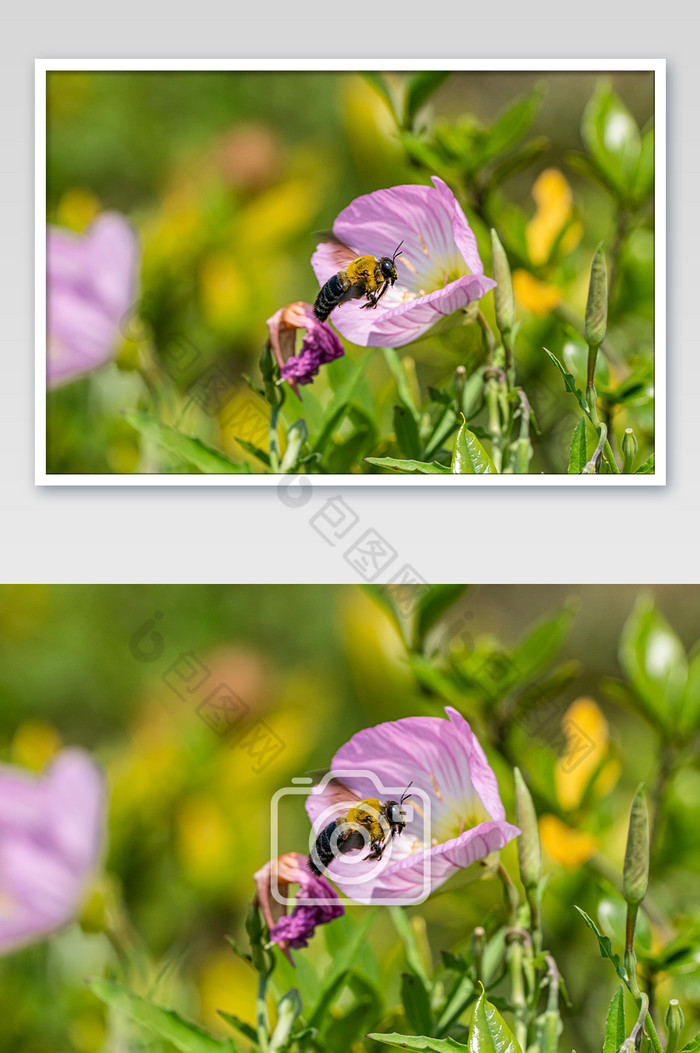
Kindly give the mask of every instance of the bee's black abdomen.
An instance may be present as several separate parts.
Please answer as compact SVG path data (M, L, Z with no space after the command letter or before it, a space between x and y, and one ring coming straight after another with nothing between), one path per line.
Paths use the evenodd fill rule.
M333 835L339 825L337 821L333 821L320 833L312 849L307 861L308 869L315 875L320 877L325 876L326 870L337 854L343 855L350 851L361 849L366 845L361 829L352 827L343 820L342 825L343 829L335 839L335 853Z
M325 870L333 859L333 855L331 838L337 826L337 822L333 820L319 835L314 845L308 858L308 868L315 875L320 877L324 876Z
M337 274L331 277L321 289L314 303L314 313L320 322L325 322L329 316L334 307L338 305L345 293L346 289Z

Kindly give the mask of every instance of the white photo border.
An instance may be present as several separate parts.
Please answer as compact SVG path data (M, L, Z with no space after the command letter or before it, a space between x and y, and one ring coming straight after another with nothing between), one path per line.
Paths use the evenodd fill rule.
M168 58L74 59L35 59L35 485L74 486L278 486L282 475L102 474L46 474L46 74L53 71L267 71L448 70L457 72L584 71L605 73L619 71L654 72L655 173L654 314L655 472L648 475L417 475L313 475L313 483L322 486L562 486L664 486L666 480L666 60L637 58L613 59L420 59L395 57L387 59L172 59Z

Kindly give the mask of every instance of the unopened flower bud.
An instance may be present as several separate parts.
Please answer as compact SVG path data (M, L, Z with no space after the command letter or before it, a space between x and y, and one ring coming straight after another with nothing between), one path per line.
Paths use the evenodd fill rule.
M515 319L514 302L510 268L505 251L495 230L491 228L491 234L494 277L497 283L494 293L496 319L498 327L501 333L508 333L513 327Z
M684 1015L677 999L671 999L665 1015L665 1022L668 1034L668 1040L666 1048L666 1053L674 1053L678 1045L681 1033L684 1026Z
M627 428L624 433L622 440L621 447L624 461L623 466L623 473L628 473L632 471L633 466L638 450L638 441L632 428Z
M645 897L648 885L649 863L649 848L648 817L644 783L637 790L631 807L623 874L623 894L628 905L638 906Z
M516 795L516 821L521 831L521 835L518 841L518 851L521 879L526 889L531 890L537 887L541 879L542 871L541 850L535 809L530 793L519 769L515 767L514 771Z
M590 348L598 348L602 343L606 334L607 320L607 304L608 298L606 262L602 242L596 250L592 263L585 317L585 339Z

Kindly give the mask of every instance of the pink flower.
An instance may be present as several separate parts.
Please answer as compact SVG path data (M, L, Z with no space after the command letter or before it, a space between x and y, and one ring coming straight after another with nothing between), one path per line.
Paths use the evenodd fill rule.
M435 323L479 298L495 286L493 279L484 276L475 236L460 205L447 185L437 177L433 177L434 187L407 185L380 190L358 198L342 211L333 224L333 235L358 255L391 256L403 240L402 253L396 260L398 280L383 296L376 308L362 309L362 300L351 301L332 311L331 321L345 338L361 346L395 347L404 345L424 335ZM339 270L337 248L333 243L320 243L310 261L321 286Z
M5 952L63 926L75 917L87 881L97 864L104 833L104 781L99 769L86 753L75 749L61 752L42 776L38 777L14 766L0 765L0 952Z
M290 948L305 948L317 925L324 924L343 914L345 910L340 903L338 895L325 879L314 876L308 869L306 857L299 853L291 852L270 861L254 874L257 890L257 900L267 924L271 941L277 943L291 962ZM274 897L275 886L286 896L290 884L296 884L300 886L295 898L295 905L290 916L286 912L287 908Z
M310 384L319 371L320 366L344 355L344 348L336 334L327 326L321 324L315 316L311 304L299 301L277 311L267 322L270 344L280 367L280 374L296 391L296 384ZM300 354L295 355L296 335L299 329L306 329Z
M498 850L521 832L506 820L495 775L467 721L454 708L446 707L447 720L436 717L412 717L377 725L357 733L333 756L331 772L369 771L384 787L411 787L429 799L430 823L419 814L421 795L414 797L413 818L408 811L406 829L391 841L388 864L381 869L372 860L362 861L357 852L335 859L328 868L329 876L343 893L363 903L391 900L418 901L428 890L432 892L460 870ZM338 798L331 782L311 793L307 799L307 810L317 836ZM342 784L360 799L377 798L377 784L367 778L342 776ZM357 881L364 873L368 874L366 884Z
M109 362L118 343L120 321L134 304L136 296L136 277L139 251L136 236L127 221L118 213L105 213L97 218L82 238L59 228L50 228L47 238L47 380L50 388L66 383Z

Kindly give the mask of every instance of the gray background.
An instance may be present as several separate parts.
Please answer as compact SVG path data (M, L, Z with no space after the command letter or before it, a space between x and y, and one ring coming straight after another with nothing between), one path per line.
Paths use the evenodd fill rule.
M700 80L699 20L685 17L691 5L597 2L416 3L397 0L384 6L289 3L257 7L200 1L195 5L128 1L116 6L91 3L32 4L30 19L3 19L0 72L2 159L0 282L2 301L0 404L3 480L0 502L0 579L7 581L360 581L360 573L344 559L343 552L366 531L374 528L397 553L376 580L388 580L407 563L427 581L468 580L480 582L697 582L699 565L700 360L698 342L700 295L697 290L700 153L697 118ZM274 488L145 487L35 488L33 461L33 82L35 57L131 57L499 57L666 58L668 62L668 295L668 484L666 488L471 488L467 489L351 487L342 492L355 517L352 531L332 545L309 522L340 489L314 485L293 508ZM245 12L267 14L265 23L245 17Z

